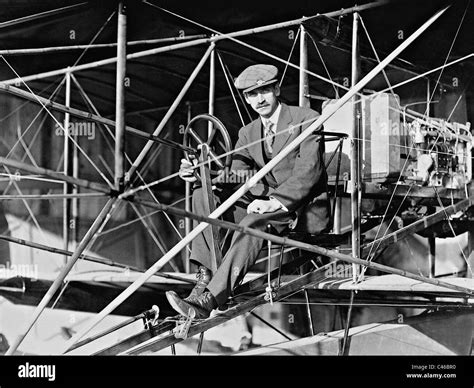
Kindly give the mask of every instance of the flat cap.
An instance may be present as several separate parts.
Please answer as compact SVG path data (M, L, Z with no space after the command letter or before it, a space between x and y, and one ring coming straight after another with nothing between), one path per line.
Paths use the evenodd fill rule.
M244 89L243 92L248 92L252 90L278 81L277 78L278 71L277 67L272 65L262 64L258 64L247 67L236 79L235 82L235 86L239 89Z

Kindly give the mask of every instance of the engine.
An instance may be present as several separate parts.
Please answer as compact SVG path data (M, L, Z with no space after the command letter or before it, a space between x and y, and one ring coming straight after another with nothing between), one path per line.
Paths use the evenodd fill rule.
M403 181L408 184L456 189L463 189L472 179L472 157L471 153L473 137L470 131L470 124L451 123L445 120L425 117L419 113L401 108L398 96L383 93L364 97L361 102L362 109L361 120L361 171L363 181L381 183ZM353 121L352 104L346 104L323 124L326 131L340 132L350 135ZM343 160L339 173L348 176L350 172L350 144L346 141L343 148ZM328 173L330 177L337 170L334 159L329 166ZM338 100L328 100L323 105L323 112L330 106ZM327 144L326 152L333 152L336 144Z
M442 187L452 189L462 189L472 180L472 159L471 155L472 143L472 136L470 132L470 124L449 123L438 119L428 119L429 121L417 118L412 121L403 125L406 134L407 144L407 167L404 173L405 180L426 186Z

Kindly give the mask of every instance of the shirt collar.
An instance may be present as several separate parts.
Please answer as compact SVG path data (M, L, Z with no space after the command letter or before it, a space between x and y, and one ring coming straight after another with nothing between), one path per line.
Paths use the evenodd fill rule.
M275 134L276 132L276 126L278 122L279 117L281 110L281 103L279 103L275 111L270 117L271 118L261 118L262 120L263 126L265 126L265 123L269 121L273 124L272 130Z

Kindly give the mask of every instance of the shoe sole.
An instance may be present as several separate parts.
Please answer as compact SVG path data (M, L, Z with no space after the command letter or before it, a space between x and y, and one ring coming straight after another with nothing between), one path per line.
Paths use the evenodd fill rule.
M188 311L185 311L179 302L181 301L189 305L189 304L179 298L180 297L173 291L168 291L166 294L168 301L173 309L183 316L187 317L191 314L193 319L206 319L210 317L210 312L206 314L205 310L195 306L189 306ZM179 299L179 301L175 300Z
M178 302L176 302L174 295L167 292L166 295L167 299L170 304L172 308L180 314L184 316L188 316L188 312L183 310Z

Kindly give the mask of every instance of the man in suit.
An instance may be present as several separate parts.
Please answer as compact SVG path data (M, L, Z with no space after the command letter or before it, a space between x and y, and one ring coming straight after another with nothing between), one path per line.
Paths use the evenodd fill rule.
M281 232L295 221L297 211L318 195L326 191L327 179L320 142L321 137L318 130L308 137L232 207L225 213L224 218L244 226L264 231L269 223L277 232ZM249 176L249 172L260 169L312 123L320 115L311 109L289 106L279 101L280 89L277 77L278 71L275 66L259 64L246 68L235 81L236 88L242 89L246 101L260 117L240 129L232 160L231 173L235 177ZM187 298L181 299L174 290L166 292L167 298L173 308L182 315L187 315L189 308L193 307L197 314L196 318L207 318L212 310L225 304L229 296L255 262L263 244L263 240L240 232L226 234L223 245L225 252L222 263L213 275L210 270L210 243L206 233L201 233L192 243L192 260L199 264L198 283ZM200 188L195 188L193 194L193 212L206 215L203 204L204 191ZM183 158L179 175L184 179L193 183L196 179L193 175L193 166ZM213 192L217 205L229 195L225 188L219 187ZM239 179L228 179L233 183Z

